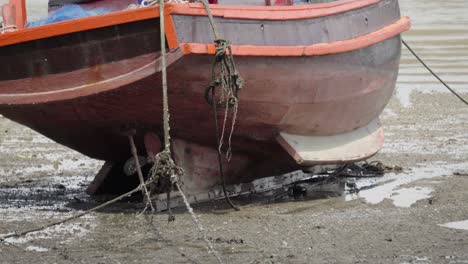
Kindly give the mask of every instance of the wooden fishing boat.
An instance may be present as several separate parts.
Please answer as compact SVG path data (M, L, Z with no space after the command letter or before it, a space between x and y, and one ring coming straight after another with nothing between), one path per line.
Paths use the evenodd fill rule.
M283 3L260 0L219 0L210 6L222 37L230 41L238 70L246 83L239 95L239 106L232 141L232 159L224 163L228 182L237 182L325 164L341 164L365 159L375 154L383 145L383 132L378 118L393 93L398 72L400 55L400 33L410 28L408 17L400 17L398 0L342 0L313 4L291 5L291 0ZM115 7L111 13L29 28L25 28L26 22L24 0L12 0L3 9L4 22L9 30L0 36L0 114L35 130L59 143L90 157L107 161L99 175L121 173L122 166L131 156L128 140L123 131L136 130L135 141L141 156L152 156L161 150L162 122L161 60L160 54L159 6L117 11ZM171 2L165 8L168 82L173 155L176 162L184 168L187 176L183 181L188 188L207 188L218 182L217 145L214 133L212 108L205 100L205 89L210 82L214 51L213 36L204 6L199 3ZM129 1L102 0L94 3L82 3L85 8L125 6ZM217 117L220 124L224 121L224 109L218 109Z

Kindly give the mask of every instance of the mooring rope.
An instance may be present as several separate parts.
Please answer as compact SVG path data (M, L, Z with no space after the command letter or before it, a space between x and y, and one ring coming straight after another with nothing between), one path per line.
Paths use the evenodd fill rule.
M468 102L455 91L444 81L422 60L408 44L402 39L402 42L406 47L414 56L429 72L453 94L459 99L466 105L468 105Z
M163 189L167 194L167 206L169 213L169 222L174 220L171 210L170 201L170 194L175 186L184 199L184 203L188 211L207 245L208 252L214 255L218 263L222 264L223 263L218 252L215 249L212 243L208 240L204 229L193 209L188 201L184 192L179 184L179 180L184 172L182 168L176 165L172 158L170 147L170 128L169 124L170 120L168 101L167 73L166 56L166 47L164 8L164 0L159 0L160 29L161 63L163 97L164 146L164 150L156 155L154 165L151 171L150 182L154 183L149 189L161 189L161 184Z
M146 183L141 182L136 188L126 193L95 207L67 218L23 231L19 232L18 231L0 236L0 243L8 243L5 239L23 236L35 232L44 230L48 228L74 220L114 203L137 192L141 191L145 194L144 190L148 187L150 191L156 189L160 190L162 185L163 190L167 192L168 198L167 208L171 213L170 200L170 193L175 186L182 196L187 209L207 245L208 252L214 255L218 263L223 264L220 255L215 249L213 245L206 235L205 230L189 203L184 192L179 184L179 178L183 173L183 169L177 166L171 157L170 144L170 138L169 115L167 87L166 60L164 16L164 0L160 0L159 6L160 14L161 50L162 86L163 90L163 107L164 137L164 150L155 156L155 161L150 177ZM132 153L136 155L136 150L134 146L133 138L129 136ZM143 212L147 209L149 201L152 211L155 211L149 199ZM173 215L170 213L169 221L173 220ZM137 170L140 170L137 159L136 158Z
M218 264L223 264L223 262L219 254L215 249L212 243L208 238L206 235L205 229L194 212L192 207L191 207L189 202L185 194L178 183L176 182L175 184L177 189L178 189L183 199L183 201L188 211L191 216L192 220L197 227L199 232L201 233L203 238L205 242L208 246L208 253L210 253L214 255L217 260Z
M145 184L143 175L141 169L141 167L135 143L133 138L133 134L128 134L127 136L129 140L131 152L134 159L138 178L139 178L140 186L142 186L142 192L144 199L146 196L146 204L145 208L142 213L144 213L148 207L149 206L153 212L155 209L151 201L150 193L149 192Z
M62 224L79 218L90 213L100 209L108 206L116 202L121 200L126 197L128 197L137 192L141 191L143 186L140 185L134 189L115 198L95 207L58 221L49 223L41 226L22 231L21 232L17 231L5 235L0 237L0 242L6 242L6 239L10 238L23 236L27 234L44 230L48 228ZM144 186L149 186L151 182L147 182Z
M225 158L229 161L232 155L231 141L234 130L237 117L238 107L238 93L242 88L244 83L237 70L235 64L232 54L231 44L226 40L222 39L220 36L209 5L205 0L199 0L204 6L215 38L214 42L216 47L215 58L212 65L211 75L212 79L205 91L205 98L208 104L212 105L214 125L216 137L218 164L222 187L225 199L230 206L236 210L240 209L234 205L226 191L226 184L223 165L222 156L221 156L227 122L230 108L232 111L232 118L228 139L228 145ZM219 132L217 117L217 107L225 107L221 136ZM216 88L219 87L221 92L220 97L221 103L216 102Z
M12 238L24 236L28 234L36 232L45 230L49 228L75 220L88 214L108 206L121 200L126 197L128 197L135 193L142 191L144 187L150 187L155 184L150 180L143 185L139 185L134 189L115 198L97 206L85 211L78 213L74 215L58 221L53 222L29 229L22 231L15 231L2 236L0 236L0 243L13 244L7 241L7 239ZM202 236L207 246L208 253L213 254L217 260L218 264L224 264L219 254L215 249L211 241L207 238L205 230L189 203L183 191L177 182L173 183L179 191L183 198L188 211ZM17 247L16 245L13 246Z
M162 151L155 156L155 161L150 172L150 179L153 184L150 188L150 192L165 192L167 195L167 205L169 216L168 220L172 221L175 219L172 213L170 204L171 198L170 194L174 188L174 184L177 183L184 172L182 168L176 165L172 158L171 152L170 133L170 120L168 96L167 71L166 56L165 15L164 13L165 5L164 0L159 0L160 35L161 63L162 92L163 98L163 127L164 147Z
M164 143L164 150L170 153L170 128L169 124L170 120L169 112L167 86L166 54L165 27L164 7L165 5L164 0L160 0L159 3L160 27L160 35L161 57L161 64L162 80L163 102L163 109Z
M224 195L225 199L230 206L237 211L241 210L236 206L234 204L229 197L226 190L226 185L224 171L220 148L217 149L217 154L218 166L221 180L222 188ZM212 103L213 111L213 116L215 131L216 136L216 140L219 144L220 141L218 125L217 114L216 103ZM215 89L211 90L212 94L212 97L215 98Z

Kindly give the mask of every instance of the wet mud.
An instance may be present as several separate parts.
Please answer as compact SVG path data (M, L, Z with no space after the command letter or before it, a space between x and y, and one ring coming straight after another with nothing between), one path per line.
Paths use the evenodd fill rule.
M206 229L207 236L226 263L468 263L468 175L468 109L447 92L403 49L401 70L395 94L381 116L385 129L386 143L381 152L374 158L392 166L401 166L404 170L387 173L384 177L356 179L353 184L361 190L355 193L339 189L302 199L261 199L257 197L235 198L234 202L240 205L241 211L233 211L222 201L196 205L195 210ZM71 222L19 238L8 239L9 244L0 244L0 263L216 263L215 258L207 252L203 239L196 229L189 214L182 208L175 210L176 222L168 223L166 213L138 216L143 205L134 200L125 200L107 208ZM55 143L31 130L0 117L0 234L26 229L65 218L99 204L109 197L89 197L84 191L103 162L88 158ZM438 73L468 99L468 66L464 63L468 48L468 29L464 27L468 6L463 0L439 1L401 1L402 14L413 17L413 30L403 35L408 42Z
M468 145L467 125L468 109L453 107L458 103L451 95L444 93L416 93L411 95L412 107L403 107L397 97L393 98L382 117L386 131L386 146L375 158L389 165L400 165L404 171L388 173L383 177L358 179L354 183L362 190L358 193L327 193L306 199L292 199L268 200L252 197L233 200L242 207L240 212L231 211L224 202L206 203L194 207L207 231L207 235L226 263L466 263L468 259L468 232L465 227L468 216L467 193ZM0 246L0 263L215 263L215 259L207 252L204 242L184 209L176 209L176 222L168 223L166 213L157 214L151 219L147 216L137 216L143 205L137 202L126 200L80 219L20 238L7 240L12 244ZM89 159L54 143L30 130L1 117L0 127L0 233L5 234L15 230L22 230L67 217L101 203L107 197L90 197L83 193L102 162Z

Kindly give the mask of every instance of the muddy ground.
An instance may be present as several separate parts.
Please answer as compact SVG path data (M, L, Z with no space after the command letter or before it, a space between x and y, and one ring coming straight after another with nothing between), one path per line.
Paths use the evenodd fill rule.
M225 263L468 263L468 109L442 88L403 49L402 64L396 93L382 115L386 137L385 147L375 158L389 165L403 166L403 172L386 174L383 178L358 180L356 184L363 190L358 194L349 194L296 201L267 202L256 199L235 199L242 209L237 212L229 210L222 201L196 206L195 210L207 230L207 234ZM145 216L138 216L141 204L125 201L72 222L21 238L8 240L8 245L0 244L0 263L216 263L214 257L207 253L204 243L185 210L176 210L176 221L168 224L166 214L156 214L152 220ZM101 203L104 198L91 198L84 191L101 164L61 146L26 128L0 117L0 234L26 229L64 218ZM467 5L465 0L450 0L443 4L434 0L401 1L403 13L413 18L413 30L404 36L437 71L468 99L468 68L466 64L468 53Z
M386 146L375 158L387 164L403 166L403 173L389 173L383 178L358 180L356 185L364 189L358 194L296 201L268 202L252 199L234 200L242 206L240 212L230 211L222 201L194 207L224 263L468 263L468 230L449 228L442 225L452 222L468 220L468 136L467 131L468 109L447 93L422 93L415 90L410 97L409 105L403 106L398 96L394 96L382 116L386 132ZM204 243L185 210L177 210L176 222L168 223L165 213L155 215L152 224L147 216L136 216L141 205L129 202L123 202L78 220L18 239L9 239L10 245L0 245L0 263L215 263L215 258L207 253ZM100 198L89 197L83 192L102 162L89 159L57 144L30 130L0 117L0 234L29 228L66 217L100 203Z

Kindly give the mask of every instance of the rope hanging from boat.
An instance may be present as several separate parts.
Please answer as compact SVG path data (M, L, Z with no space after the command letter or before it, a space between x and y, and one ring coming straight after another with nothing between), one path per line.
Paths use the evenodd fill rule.
M160 191L162 190L167 193L167 206L169 213L169 221L173 221L174 217L171 212L170 199L170 194L174 187L178 190L184 199L185 204L193 220L207 245L208 252L213 254L216 258L217 262L221 264L223 263L218 252L214 249L213 245L204 232L205 230L199 221L196 215L188 202L186 197L182 189L179 184L179 179L184 173L183 169L175 164L172 158L170 147L170 128L169 124L170 120L168 101L168 95L166 63L166 48L164 6L164 0L159 0L160 30L161 64L163 99L164 144L164 150L156 155L154 164L150 172L150 179L147 181L151 184L149 187L151 191L156 190Z
M180 189L178 186L179 179L183 174L184 172L182 168L176 165L172 158L170 140L170 120L168 99L168 95L166 55L164 8L164 0L160 0L159 3L160 27L161 65L162 83L163 105L163 122L164 144L164 150L156 155L154 164L150 171L150 175L149 182L153 183L150 187L150 192L159 191L167 193L167 206L169 213L169 222L174 220L170 207L170 193L174 190L174 186Z
M232 155L231 150L231 140L234 129L237 116L238 104L238 93L242 88L244 82L237 71L232 53L230 42L221 38L218 31L208 3L204 0L199 0L204 6L215 38L214 42L216 47L215 58L212 65L211 74L212 79L205 91L205 98L208 104L212 106L213 112L213 116L217 145L218 166L223 190L224 196L229 205L235 210L239 210L230 199L227 193L222 159L221 155L228 118L231 111L231 125L228 137L228 146L226 152L226 157L229 162ZM217 116L217 107L225 107L224 118L222 127L221 136L219 132ZM216 99L216 91L217 87L220 91L219 99Z
M216 138L218 147L217 151L219 171L224 195L226 200L232 208L239 210L232 202L227 194L222 159L221 155L229 112L232 110L231 126L228 138L228 147L226 153L226 157L229 162L231 155L231 140L234 129L237 116L238 102L238 93L243 85L243 81L237 71L229 42L220 38L209 5L205 0L201 0L208 15L209 21L215 37L216 50L215 57L212 67L212 80L205 91L205 98L209 104L213 106L213 112ZM168 198L168 209L170 206L170 193L178 182L183 173L183 169L176 166L171 156L170 143L170 134L167 84L165 34L164 9L164 1L161 0L145 1L147 6L151 6L159 4L160 16L161 61L162 75L163 101L163 110L164 150L156 156L154 165L150 171L150 180L156 185L149 189L167 192ZM220 137L217 119L217 107L225 107L224 120ZM222 91L218 103L216 99L216 87ZM169 220L173 219L172 214L169 209ZM172 176L171 173L177 173Z
M406 42L402 39L401 41L417 60L441 83L453 94L466 105L468 105L468 101L467 101L460 95L455 91L444 81L422 60Z

